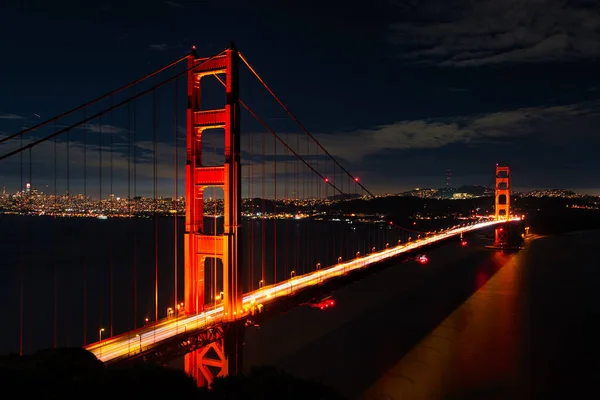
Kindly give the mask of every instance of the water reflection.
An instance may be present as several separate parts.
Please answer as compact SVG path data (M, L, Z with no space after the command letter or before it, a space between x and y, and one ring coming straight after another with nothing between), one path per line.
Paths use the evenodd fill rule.
M480 289L450 315L365 392L364 399L420 399L453 398L494 398L500 395L504 397L512 387L518 372L517 350L520 333L519 318L516 318L519 288L521 281L519 270L524 252L517 254L496 253L486 260L487 265L475 275L475 287Z

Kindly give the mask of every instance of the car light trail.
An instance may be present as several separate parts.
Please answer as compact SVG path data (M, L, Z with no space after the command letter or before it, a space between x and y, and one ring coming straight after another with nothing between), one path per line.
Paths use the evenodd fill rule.
M471 231L493 226L507 221L487 221L463 227L449 229L442 233L422 239L388 248L300 276L295 276L281 283L262 287L243 296L243 309L237 312L245 318L253 307L259 307L280 297L290 295L305 288L322 283L327 280L370 265L445 239ZM158 321L154 325L141 328L88 345L83 348L91 351L100 361L109 362L129 357L150 349L160 343L185 332L198 330L220 322L223 318L223 307L219 306L196 315L173 318ZM517 221L522 218L514 218L509 221Z

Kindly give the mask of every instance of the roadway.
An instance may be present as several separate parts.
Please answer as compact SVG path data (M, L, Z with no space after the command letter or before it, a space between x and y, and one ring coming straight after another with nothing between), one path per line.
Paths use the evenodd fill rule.
M294 293L305 288L319 284L327 280L370 265L464 233L490 227L506 221L487 221L464 226L454 227L440 233L415 241L404 243L306 274L294 277L281 283L263 287L255 291L245 294L243 298L243 310L239 310L239 315L245 317L253 306L259 307L263 304ZM84 348L91 352L100 360L104 362L112 362L140 354L173 337L191 330L195 331L219 322L223 320L223 307L219 306L195 315L186 315L162 320L148 326L87 345ZM520 219L515 217L512 221Z

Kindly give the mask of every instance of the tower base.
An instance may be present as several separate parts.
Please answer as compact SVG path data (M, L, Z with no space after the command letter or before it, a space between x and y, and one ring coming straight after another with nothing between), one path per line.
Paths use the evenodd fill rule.
M513 236L511 239L511 230L509 229L509 225L510 224L506 223L502 225L495 228L495 237L494 244L492 245L485 246L485 248L494 250L511 251L517 251L522 249L522 240L516 240L514 236L514 231L518 228L513 225Z
M238 374L242 372L242 362L244 338L244 320L225 324L218 328L220 331L217 340L189 353L184 356L184 369L187 374L193 377L199 387L210 387L215 378L227 376L231 374Z
M507 224L504 225L499 227L495 227L495 237L494 246L496 247L500 247L509 246L509 230Z

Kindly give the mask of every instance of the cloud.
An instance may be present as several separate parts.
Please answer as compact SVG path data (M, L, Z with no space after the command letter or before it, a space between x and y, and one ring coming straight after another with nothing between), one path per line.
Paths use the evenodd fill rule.
M164 3L174 8L178 8L183 9L186 8L181 4L177 2L171 1L164 1Z
M86 123L88 124L83 124L77 127L77 129L83 129L95 133L100 133L100 132L108 134L113 134L126 133L127 129L112 125L107 124L91 123Z
M166 44L151 44L150 43L149 48L153 50L163 51L167 51L169 48L170 47Z
M83 193L85 176L87 194L96 198L100 193L100 178L102 174L102 196L108 196L111 186L117 196L124 196L135 188L138 195L153 196L155 154L153 141L146 139L136 141L134 149L129 147L126 135L119 135L124 129L103 124L102 129L104 146L100 149L98 140L88 141L85 146L81 140L72 136L67 144L66 138L59 135L55 149L53 139L34 146L32 152L26 151L0 161L0 183L15 191L20 187L20 171L29 181L29 166L32 166L32 181L35 187L46 187L46 191L54 191L54 167L56 159L57 171L57 192L64 193L69 184L71 193ZM250 181L254 182L252 189L262 194L261 184L265 184L265 194L273 196L275 178L281 182L277 190L280 198L285 195L288 186L283 183L306 182L312 177L313 189L317 186L318 177L279 144L275 156L273 152L273 137L265 134L266 144L264 154L261 139L262 134L245 132L242 136L242 181L244 197L249 193ZM174 193L175 161L177 152L177 171L179 178L179 195L184 194L186 148L183 136L176 149L174 141L157 143L156 172L158 195L169 197ZM204 134L202 142L204 146L203 162L205 166L222 165L224 156L222 131L214 130ZM323 156L306 155L306 138L303 134L302 149L296 149L304 158L322 173L325 167ZM0 145L0 156L20 147L21 141L14 139ZM100 132L100 127L96 124L81 126L91 132ZM110 133L116 133L110 146L106 145ZM23 142L24 146L36 138L28 137ZM295 136L289 133L290 142L295 143ZM67 169L70 178L67 182Z
M551 107L532 107L491 113L431 120L408 120L377 126L373 128L333 134L318 134L317 138L333 155L353 163L360 163L365 157L388 151L414 149L428 149L439 148L453 144L466 144L473 145L493 142L505 142L513 137L544 131L544 127L563 121L574 120L586 114L594 114L592 104L574 104Z
M123 196L127 191L127 182L135 181L139 194L152 195L154 168L153 143L144 141L136 142L135 153L135 166L133 157L128 157L129 149L126 142L116 140L112 147L104 146L101 152L98 144L89 142L84 146L80 141L70 140L67 147L67 142L59 138L55 149L52 139L34 147L31 152L27 151L23 152L23 160L18 154L0 161L0 181L8 186L18 184L19 178L19 171L23 170L25 175L29 181L29 159L31 155L32 180L38 188L46 184L53 188L55 159L57 164L57 191L63 193L69 182L72 193L83 193L84 176L87 183L87 193L96 198L99 194L100 165L102 167L102 187L103 197L109 194L111 183L118 187L117 194ZM175 168L175 149L173 145L161 142L158 147L157 168L157 178L159 182L159 195L169 196L172 191ZM0 145L0 154L5 154L21 146L18 140L13 140ZM180 148L178 170L181 178L185 177L185 148ZM67 168L69 172L69 181L67 182ZM132 176L135 167L135 179Z
M449 164L457 172L486 165L489 161L507 158L531 162L520 168L534 174L536 165L547 167L548 159L553 165L585 161L593 172L595 156L585 155L600 144L594 133L600 121L600 101L547 107L532 107L481 114L429 119L407 120L347 132L313 133L326 149L348 169L369 183L369 190L376 190L370 185L377 183L384 192L391 185L424 185L423 176L438 174L439 164L443 165L442 174ZM298 183L307 180L309 188L318 188L318 177L280 144L275 145L271 135L265 134L265 147L262 132L242 131L243 194L247 195L249 185L257 190L266 181L267 195L271 196L276 176L279 198ZM123 196L130 189L128 176L133 175L133 160L129 155L128 135L119 134L127 131L117 126L102 125L103 136L113 133L114 141L100 150L98 140L87 141L86 155L88 194L98 196L100 156L102 151L103 196L108 194L111 168L113 173L116 194ZM33 181L53 186L54 142L48 141L23 154L22 162L18 155L0 162L0 183L14 188L18 186L22 167L25 178L29 176L29 155L33 161ZM349 179L301 132L277 132L281 137L312 166L323 175L343 183L343 189L350 190ZM138 194L152 195L154 168L154 143L147 137L136 141L135 156L136 185ZM157 172L159 195L168 196L173 193L173 179L175 175L175 144L171 141L158 143ZM70 137L69 156L71 191L82 192L84 153L81 138ZM204 152L202 161L207 165L222 164L224 149L222 131L215 130L203 135ZM66 187L66 138L59 138L56 151L59 192ZM180 194L184 193L185 137L180 135L178 149L178 173L180 181ZM0 145L0 155L20 146L20 140L13 140ZM92 132L100 132L100 125L90 124L81 127Z
M403 9L402 15L406 20L393 23L390 27L388 40L401 48L399 57L411 61L448 67L468 67L506 63L528 63L592 58L600 56L600 3L584 0L577 1L559 0L481 0L477 1L461 0L452 1L442 0L424 1L409 9Z
M0 114L0 119L15 120L19 120L24 119L24 117L14 114Z
M117 137L125 138L122 134L126 134L128 131L127 129L115 125L95 123L86 123L79 125L73 129L80 130L84 130L92 133L113 134ZM56 125L55 127L59 129L67 128L71 125Z

